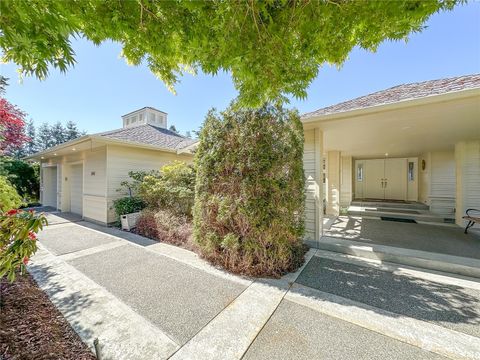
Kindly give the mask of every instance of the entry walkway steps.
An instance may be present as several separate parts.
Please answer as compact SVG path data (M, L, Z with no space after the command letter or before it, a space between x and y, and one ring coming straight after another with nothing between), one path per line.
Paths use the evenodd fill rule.
M362 216L375 217L379 218L384 217L396 219L402 219L415 220L416 222L431 223L450 223L454 222L453 215L440 215L430 212L428 206L422 203L416 202L400 202L378 201L372 201L354 200L348 208L348 215L355 216Z
M422 268L467 276L471 277L480 278L480 260L476 259L423 251L382 245L366 245L365 242L355 241L333 237L323 236L318 243L318 248L324 250L336 252L373 260L378 260Z

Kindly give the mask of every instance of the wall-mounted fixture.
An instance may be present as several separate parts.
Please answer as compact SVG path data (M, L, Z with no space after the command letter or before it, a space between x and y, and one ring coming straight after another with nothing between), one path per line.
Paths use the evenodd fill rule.
M91 174L91 176L95 176L95 171L92 171Z
M423 158L421 164L422 170L425 170L426 166L426 163L424 159Z
M68 181L68 177L65 177L65 181Z

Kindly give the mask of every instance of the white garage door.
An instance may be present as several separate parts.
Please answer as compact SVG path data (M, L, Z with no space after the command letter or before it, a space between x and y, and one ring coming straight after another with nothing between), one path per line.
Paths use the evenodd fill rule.
M43 199L42 200L42 204L45 206L50 206L56 208L57 206L57 167L46 167L42 169L42 185L43 189L42 194Z
M74 165L71 167L70 196L71 208L71 212L81 215L83 214L83 165Z

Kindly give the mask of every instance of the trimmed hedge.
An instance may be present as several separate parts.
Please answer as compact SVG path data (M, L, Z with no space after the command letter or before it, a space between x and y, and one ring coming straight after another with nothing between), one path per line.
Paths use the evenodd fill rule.
M305 200L303 162L303 128L297 112L284 109L280 106L267 105L257 110L235 110L235 105L231 105L227 110L219 114L213 110L209 112L199 137L200 143L195 156L196 180L194 214L194 239L205 258L234 272L257 276L280 276L286 272L294 270L303 263L304 247L302 241L304 230L304 204Z

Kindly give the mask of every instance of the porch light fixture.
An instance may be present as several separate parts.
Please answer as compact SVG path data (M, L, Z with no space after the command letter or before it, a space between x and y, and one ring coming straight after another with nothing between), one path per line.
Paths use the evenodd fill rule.
M385 153L385 156L388 157L390 155L387 153Z
M57 156L57 153L52 154L55 156Z
M76 151L76 148L72 148L72 151Z
M41 155L41 159L44 159L46 157L42 156Z

